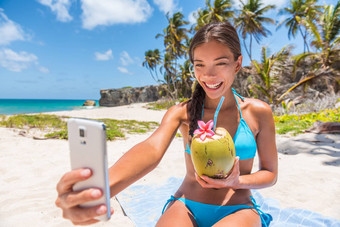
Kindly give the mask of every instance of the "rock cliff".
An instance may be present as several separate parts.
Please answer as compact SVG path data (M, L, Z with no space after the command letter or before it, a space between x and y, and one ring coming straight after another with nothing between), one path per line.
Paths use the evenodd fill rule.
M340 93L340 61L336 61L331 67L334 70L321 70L320 75L324 75L313 79L313 81L298 87L284 97L283 101L295 100L297 98L302 98L305 100L314 100L318 98L323 98L329 95ZM151 86L131 88L113 89L100 90L101 97L99 101L100 106L117 106L140 102L154 102L166 95L165 89L160 85L158 86ZM302 64L297 67L296 73L293 72L294 64L293 60L289 59L279 67L275 65L276 70L271 73L272 86L270 89L273 94L273 100L279 100L277 99L306 75L310 76L309 72L313 71L313 66L316 60L312 59L306 59ZM256 84L264 86L263 82L257 74L256 69L251 66L246 66L236 74L234 84L231 86L241 95L247 97L255 97L268 103L269 101L267 97L258 89L254 85ZM187 91L187 97L190 97L191 89Z
M96 102L92 100L86 100L83 104L83 106L96 106Z
M102 106L112 107L115 106L127 105L133 103L150 102L157 101L160 97L161 89L163 89L159 86L155 86L151 85L152 86L140 87L127 88L115 89L104 89L100 91L101 97L99 101L99 105Z

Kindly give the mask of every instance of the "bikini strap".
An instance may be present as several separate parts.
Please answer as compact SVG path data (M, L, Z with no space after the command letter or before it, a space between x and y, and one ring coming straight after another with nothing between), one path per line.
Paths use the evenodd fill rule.
M240 95L236 92L234 88L232 88L232 92L243 100L246 99Z
M225 98L226 97L222 96L219 103L214 115L214 123L213 130L215 133L215 129L216 127L218 114Z
M237 106L239 110L241 119L244 118L242 116L241 109L237 100L236 96L240 97L243 101L244 99L244 97L243 97L237 93L236 92L232 87L232 90L237 104Z
M252 204L253 202L253 207L258 213L261 219L262 225L262 226L266 227L270 225L269 224L273 219L271 215L263 212L263 211L258 208L260 207L256 202L256 201L253 196L250 196L251 200Z
M214 132L216 127L218 114L225 98L226 97L222 96L219 103L214 115L214 123L213 130ZM203 119L204 106L204 102L202 108L202 113L201 118Z
M172 194L170 198L170 200L169 198L163 208L162 213L162 215L165 211L167 207L170 202L176 200L176 199Z

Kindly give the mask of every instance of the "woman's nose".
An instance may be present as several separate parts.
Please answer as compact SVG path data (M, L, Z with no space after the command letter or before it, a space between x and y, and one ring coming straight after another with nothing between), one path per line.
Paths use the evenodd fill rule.
M204 76L207 77L212 77L216 76L216 72L215 68L211 66L207 66L204 72Z

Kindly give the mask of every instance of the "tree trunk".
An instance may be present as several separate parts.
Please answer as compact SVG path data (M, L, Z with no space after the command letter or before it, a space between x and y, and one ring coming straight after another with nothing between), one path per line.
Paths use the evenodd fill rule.
M249 58L251 59L251 56L249 52L246 44L245 39L243 39L243 42L244 46Z

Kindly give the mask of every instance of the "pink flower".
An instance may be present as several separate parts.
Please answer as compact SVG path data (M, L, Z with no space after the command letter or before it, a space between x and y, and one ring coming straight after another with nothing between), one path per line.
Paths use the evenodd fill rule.
M194 135L199 135L201 140L204 141L206 137L210 138L216 134L210 129L212 129L214 124L213 120L211 120L206 123L205 123L202 121L198 121L198 123L199 129L197 129L194 131Z

